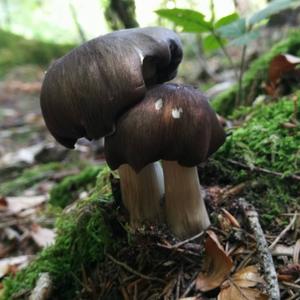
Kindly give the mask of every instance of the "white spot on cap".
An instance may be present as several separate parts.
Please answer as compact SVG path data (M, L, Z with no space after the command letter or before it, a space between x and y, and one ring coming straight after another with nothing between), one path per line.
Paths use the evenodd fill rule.
M173 118L175 119L179 119L183 113L183 109L181 107L179 108L174 108L172 109L172 113L171 113Z
M163 106L163 101L161 97L160 99L158 99L155 103L155 108L156 110L160 110Z
M140 58L141 63L143 63L144 57L143 53L142 52L139 48L135 47L136 50Z

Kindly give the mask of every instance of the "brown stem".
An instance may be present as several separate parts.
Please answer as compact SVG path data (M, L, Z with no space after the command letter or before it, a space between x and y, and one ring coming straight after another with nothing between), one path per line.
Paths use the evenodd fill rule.
M158 162L147 165L138 174L127 164L121 165L118 170L120 176L121 190L123 202L125 206L128 210L130 215L130 222L132 227L135 228L147 222L152 223L159 223L162 219L162 212L160 202L163 196L164 191L162 170L160 164Z
M242 104L243 94L243 78L245 66L246 57L247 45L244 45L242 50L242 54L240 68L239 73L238 88L238 92L236 97L236 101L235 105L236 107Z
M234 72L235 79L237 80L239 79L238 74L235 68L234 63L230 55L227 50L227 49L220 36L219 37L218 32L217 34L213 28L212 32L217 42L221 48L228 61L230 65L230 66Z
M187 238L193 236L209 227L210 223L202 195L197 171L197 167L186 167L180 166L176 161L162 161L165 183L165 215L170 228L174 234L181 238Z

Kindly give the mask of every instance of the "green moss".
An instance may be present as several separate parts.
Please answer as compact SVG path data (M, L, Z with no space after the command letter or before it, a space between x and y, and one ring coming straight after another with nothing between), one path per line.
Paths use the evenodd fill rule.
M242 107L235 111L234 116L242 117L246 117L246 121L239 128L235 129L207 166L207 170L203 170L203 174L208 173L211 178L217 174L217 183L222 184L236 184L247 181L247 187L243 195L249 201L255 204L255 207L259 210L264 221L269 221L280 213L286 210L287 204L290 207L300 201L299 183L285 177L292 174L299 174L300 170L300 125L294 128L286 128L285 123L290 122L293 112L293 101L288 98L283 98L274 103L265 104L249 107ZM283 173L282 178L274 175L269 175L250 169L255 166L263 168L276 172ZM249 169L244 169L230 163L226 159L226 158L240 162L247 165ZM298 97L299 106L300 101Z
M11 299L13 295L22 291L31 291L40 273L49 271L55 287L54 295L51 296L55 299L74 299L77 290L81 289L82 275L83 268L88 271L98 262L102 262L106 249L112 249L116 242L112 240L110 228L105 223L102 213L102 202L97 192L90 197L80 203L72 210L68 214L63 213L57 221L57 236L56 243L52 246L43 250L35 261L31 263L29 267L21 271L14 277L7 278L4 282L4 291L2 300Z
M27 188L32 186L53 174L57 171L62 168L62 165L58 163L50 163L46 164L38 165L29 169L23 171L17 178L3 182L0 186L0 195L6 196L17 195L22 191Z
M252 103L258 94L264 93L263 89L262 84L267 78L267 72L270 62L272 58L279 54L283 53L287 53L292 54L298 56L300 55L300 31L294 31L289 34L287 38L277 44L274 45L271 50L262 55L251 64L249 68L245 73L243 79L243 91L244 96L243 103ZM234 110L234 106L237 90L237 85L235 85L230 89L222 93L215 98L212 103L215 110L219 113L223 115L229 115Z
M235 130L231 136L227 138L227 141L218 154L245 163L250 167L255 165L288 175L296 173L300 171L300 152L299 148L300 142L300 124L294 128L287 128L283 125L290 121L294 110L293 101L287 98L282 98L275 103L267 104L262 104L253 108L247 120L242 127ZM248 114L250 110L246 110Z
M11 67L27 64L41 65L43 66L47 65L54 59L60 57L72 49L75 45L61 45L45 42L34 40L29 40L15 34L1 30L0 31L0 76L3 76Z
M58 206L62 208L66 207L68 205L77 199L80 193L81 192L95 186L96 180L99 173L103 168L98 166L88 166L78 174L66 177L61 182L54 186L50 193L50 203L55 206Z
M97 177L97 185L96 183L97 192L102 195L103 195L104 198L110 198L112 197L111 180L112 177L118 177L118 175L116 171L112 171L106 164L101 170Z

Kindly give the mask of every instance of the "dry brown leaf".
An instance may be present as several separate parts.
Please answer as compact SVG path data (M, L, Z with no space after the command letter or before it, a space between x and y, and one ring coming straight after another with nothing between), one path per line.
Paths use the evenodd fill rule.
M204 267L205 272L199 274L196 280L196 288L203 292L209 291L218 287L223 283L230 273L233 263L230 257L226 254L215 233L211 231L207 231L208 237L205 246L206 253Z
M240 288L236 285L233 283L229 283L226 288L222 289L219 295L218 296L217 300L267 300L268 296L264 294L261 293L258 289L248 288Z
M258 289L254 288L260 283L263 283L264 281L258 272L257 268L254 266L249 266L242 269L237 272L222 285L220 295L219 293L218 300L244 300L242 299L249 300L260 300L269 299L266 295L261 293Z
M280 268L278 272L278 279L281 281L285 281L292 282L296 280L296 279L300 277L300 264L290 264L285 267Z
M1 197L0 195L0 210L6 210L7 208L7 202L5 197Z
M278 87L282 78L287 74L293 74L293 76L297 77L299 76L299 72L296 68L299 63L300 65L300 58L289 54L281 54L274 57L269 66L268 77L268 82L265 87L267 94L271 95L272 96L277 96L278 92Z
M226 209L222 208L222 217L218 219L223 221L223 225L221 222L221 226L225 226L226 229L228 227L231 228L233 227L240 228L240 225L237 219L229 212Z
M254 266L248 266L244 268L233 274L232 279L239 287L253 287L257 285L259 283L263 283L264 281L258 272L257 268Z
M32 238L39 247L43 248L48 246L54 243L55 237L55 235L54 230L49 229L47 228L43 228L40 226L36 224L32 224L32 229L30 233Z

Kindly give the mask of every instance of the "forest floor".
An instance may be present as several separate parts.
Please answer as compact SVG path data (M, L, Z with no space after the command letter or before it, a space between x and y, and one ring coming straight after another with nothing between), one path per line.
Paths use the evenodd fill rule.
M199 176L204 188L206 203L213 223L209 231L180 242L164 227L148 226L133 234L127 226L128 217L120 201L117 175L110 175L101 152L101 145L89 145L82 140L74 151L67 150L55 143L45 127L39 109L39 94L41 85L42 71L36 67L21 67L14 70L0 82L0 281L0 294L6 299L25 299L34 293L31 288L41 285L40 280L44 280L45 289L38 291L43 299L67 299L65 295L73 294L70 299L266 299L268 293L276 293L276 286L280 289L282 299L300 299L300 184L299 161L285 173L284 165L293 163L286 160L276 139L283 131L291 138L285 146L290 152L299 140L299 124L289 124L293 111L293 100L298 94L267 104L266 117L261 118L259 109L240 110L232 119L223 119L224 124L233 133L225 147L205 165L199 167ZM275 159L270 157L272 152L268 151L258 159L252 156L262 148L250 151L248 147L258 136L262 145L266 142L266 137L259 137L263 127L268 137L273 134L274 139L266 148L277 148ZM23 277L19 271L35 263L36 257L40 267L32 267L28 272L34 273L32 279L25 270ZM61 256L53 257L60 246L65 256L75 256L66 263ZM110 233L101 232L100 217L109 225ZM71 230L66 216L76 210ZM94 220L94 207L101 211L99 219ZM271 113L277 110L282 119L272 118ZM278 122L276 126L266 125L268 121ZM42 264L41 260L51 260L50 265ZM83 238L75 236L78 232L87 235ZM56 265L67 266L62 272ZM81 222L82 214L89 216ZM69 293L65 289L69 288L76 289ZM269 169L266 160L272 160ZM229 143L239 144L239 149ZM241 151L247 155L241 157ZM50 289L54 293L49 297ZM251 117L256 125L251 124Z

